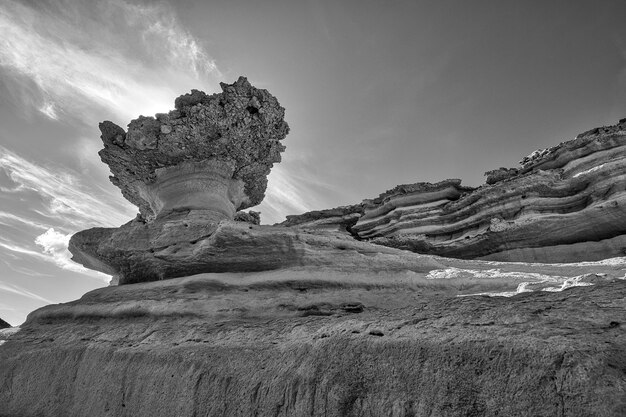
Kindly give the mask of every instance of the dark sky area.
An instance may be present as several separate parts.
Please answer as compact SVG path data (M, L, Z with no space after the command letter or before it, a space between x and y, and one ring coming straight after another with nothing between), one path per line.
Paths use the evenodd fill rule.
M175 97L194 88L217 93L220 81L231 83L244 74L254 86L269 89L286 109L286 118L291 127L282 163L273 168L265 201L259 206L264 224L281 221L285 215L355 203L403 183L462 178L465 185L480 186L485 171L503 166L511 167L535 149L553 146L593 127L613 124L626 115L626 1L584 1L408 1L180 0L176 1L84 0L3 0L0 9L0 317L16 326L35 307L77 298L86 291L106 285L109 277L84 269L70 260L66 242L75 231L97 226L117 226L133 218L136 211L108 181L108 168L99 161L99 121L109 119L125 127L132 118L170 110Z

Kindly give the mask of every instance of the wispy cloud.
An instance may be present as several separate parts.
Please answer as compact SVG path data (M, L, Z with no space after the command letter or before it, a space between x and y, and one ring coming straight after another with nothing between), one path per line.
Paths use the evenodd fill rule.
M72 261L67 245L72 234L83 229L96 226L118 226L133 217L136 211L130 204L122 205L101 189L95 190L84 185L76 174L63 168L50 166L45 167L30 161L0 146L0 169L15 186L9 196L0 196L0 200L8 211L0 211L0 230L6 237L0 237L0 245L5 259L13 259L11 265L15 268L20 268L19 260L25 257L54 264L60 268L103 278L103 275L86 269ZM22 236L19 240L8 238L8 231L19 231ZM19 214L12 213L10 209L19 210Z
M126 221L133 216L134 211L130 205L122 207L108 203L105 198L94 196L91 192L74 173L60 168L44 167L27 160L1 146L0 147L0 167L14 183L18 184L18 188L22 193L30 191L40 197L39 207L32 210L43 216L53 218L57 220L62 219L77 230L87 227L99 226L116 226ZM17 220L24 218L8 213L0 216ZM32 222L40 227L44 223Z
M14 261L18 261L24 257L33 259L53 264L63 269L92 276L101 279L105 282L109 282L109 276L96 271L91 271L78 264L71 261L71 254L68 249L68 244L71 237L72 233L65 235L57 232L52 228L35 238L35 243L43 249L43 253L2 239L0 242L0 249L14 253L8 258L13 258ZM28 268L24 268L5 259L4 261L10 269L21 274L32 276L49 276L49 274L43 274Z
M7 292L29 298L49 304L53 303L53 301L38 295L19 286L0 282L0 291ZM9 307L4 309L9 310Z
M36 237L35 242L38 245L43 248L45 256L59 267L64 269L84 273L89 271L82 266L70 260L72 256L68 249L69 241L73 233L64 234L56 231L52 227L44 233Z
M284 220L284 213L301 213L310 210L305 198L303 188L289 173L286 169L279 165L274 165L268 179L269 184L264 201L256 208L261 210L263 223L274 223Z
M263 202L252 210L261 210L261 219L263 223L275 223L285 221L285 215L294 214L301 214L307 211L333 207L332 202L338 191L337 186L319 180L315 174L307 165L305 156L299 155L290 160L274 166L268 178L268 188Z
M39 111L45 115L49 118L54 120L58 120L59 117L56 111L56 106L51 102L45 101L39 109Z
M152 114L169 109L178 94L212 78L221 76L216 65L193 36L180 25L173 10L164 3L136 4L121 0L60 0L38 1L29 6L21 2L4 0L0 5L0 65L14 75L14 83L22 84L21 94L32 95L31 89L25 86L25 82L34 83L38 90L38 97L22 97L23 102L31 103L42 113L54 120L74 113L84 117L86 112L99 113L95 105L104 108L123 120L135 117L139 114Z
M0 211L0 224L7 226L11 226L23 228L25 226L37 229L43 230L47 230L48 226L40 222L35 221L21 216L16 215L12 213L4 212Z

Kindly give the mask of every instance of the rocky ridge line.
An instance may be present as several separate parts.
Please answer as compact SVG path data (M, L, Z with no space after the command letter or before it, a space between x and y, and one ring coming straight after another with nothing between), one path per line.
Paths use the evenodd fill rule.
M290 216L280 225L288 227L311 228L344 229L357 239L416 252L469 259L534 262L573 262L623 256L626 252L626 120L622 119L617 125L593 129L557 146L535 152L521 161L521 168L503 168L487 172L487 184L475 189L460 186L460 180L446 180L436 184L420 183L399 186L373 199L351 206Z

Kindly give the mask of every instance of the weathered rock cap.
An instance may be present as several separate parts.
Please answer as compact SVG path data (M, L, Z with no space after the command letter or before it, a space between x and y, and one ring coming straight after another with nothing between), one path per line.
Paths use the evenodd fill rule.
M267 184L267 177L273 164L281 160L280 154L286 148L280 142L289 133L289 126L284 120L284 109L273 95L265 90L253 87L244 76L232 84L220 83L223 93L208 95L196 89L175 99L175 109L166 114L157 114L155 118L141 116L128 124L128 132L110 121L101 122L100 127L104 148L99 153L102 161L109 165L112 175L109 180L120 188L125 198L139 207L142 217L149 219L156 217L160 211L184 208L184 204L170 200L176 194L171 184L176 183L180 186L186 187L185 175L190 174L194 179L192 205L191 209L197 209L203 200L210 201L209 197L199 195L204 179L201 173L204 167L209 167L209 172L220 174L209 179L205 189L209 189L212 182L228 192L226 197L234 206L221 208L231 218L235 211L259 204L263 199ZM158 194L162 187L162 178L170 183L165 200Z

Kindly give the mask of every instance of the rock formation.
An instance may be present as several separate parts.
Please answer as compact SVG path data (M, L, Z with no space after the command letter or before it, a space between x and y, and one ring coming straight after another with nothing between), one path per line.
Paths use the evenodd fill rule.
M426 279L426 274L388 273L330 273L312 268L307 271L283 270L279 272L206 274L157 282L108 287L90 292L75 302L45 307L31 314L21 330L0 347L0 415L4 417L55 416L401 416L623 416L626 411L626 308L626 282L603 279L592 286L571 288L562 292L545 291L525 293L512 297L454 297L464 285L480 292L479 280L456 279ZM552 266L558 274L576 269L609 267L598 264L592 267ZM451 260L469 267L481 262ZM488 286L492 278L484 278L483 285Z
M11 327L8 323L1 319L0 320L0 329Z
M524 160L521 168L488 173L488 185L475 189L461 186L460 180L404 185L356 205L290 216L282 225L261 226L258 212L235 212L261 201L267 173L283 148L279 142L288 130L276 98L240 79L213 97L196 91L177 99L173 113L132 121L127 133L110 123L101 124L105 149L100 153L125 196L140 208L137 218L118 228L95 228L75 234L69 243L74 259L88 267L114 275L119 284L96 290L71 303L47 306L30 314L25 324L6 335L0 348L0 417L57 416L410 416L623 416L626 412L626 257L597 262L539 264L457 259L416 253L420 251L470 258L496 256L538 259L537 244L553 258L572 252L578 242L591 254L596 240L619 239L622 234L624 125L593 132ZM601 257L611 256L617 244L606 245Z
M157 114L156 118L143 116L131 121L126 132L120 127L107 120L100 125L104 147L99 153L103 162L109 165L113 175L110 179L130 202L138 206L142 217L149 220L161 213L188 209L213 211L218 218L233 218L235 211L259 204L263 198L267 183L267 177L273 164L280 161L280 154L285 148L280 142L290 130L284 119L284 110L275 98L265 90L253 87L245 77L241 77L231 85L221 83L222 93L209 95L197 90L175 99L175 109L167 114Z
M235 213L241 209L256 205L263 199L268 175L273 164L280 161L280 154L285 148L280 142L290 130L284 119L284 110L275 98L265 90L253 87L245 77L240 77L233 85L221 84L222 93L209 95L197 90L175 99L175 109L167 114L157 114L156 118L142 116L130 122L127 132L111 122L100 123L104 148L98 153L114 174L110 180L121 189L124 196L139 208L140 216L119 228L95 228L78 233L71 239L70 248L76 261L90 268L112 275L122 283L161 279L203 272L231 270L249 270L250 266L214 265L215 248L198 252L217 228L221 220L235 220L256 224L260 222L258 213ZM252 270L264 269L263 262Z
M573 262L623 256L626 252L626 138L626 118L616 125L594 129L580 135L575 139L544 150L537 151L522 160L520 168L502 169L487 172L487 184L475 189L460 186L460 180L447 180L436 184L420 183L399 186L373 199L353 206L289 217L282 225L290 227L316 227L323 217L324 228L343 227L358 239L417 252L457 258L533 262ZM341 212L339 216L330 215Z

